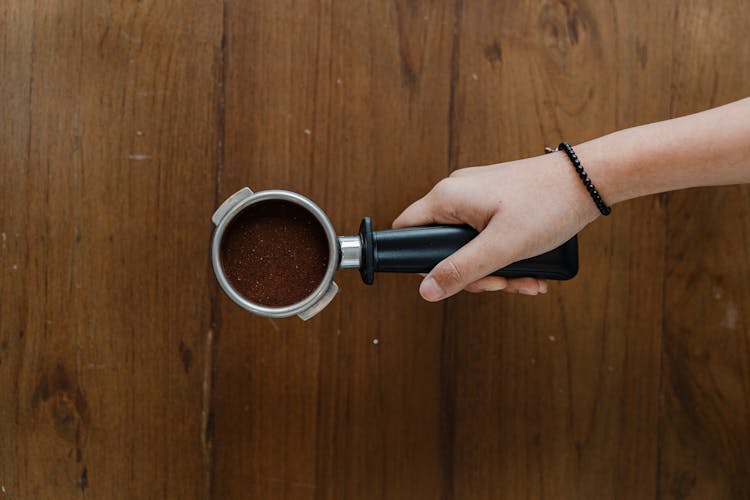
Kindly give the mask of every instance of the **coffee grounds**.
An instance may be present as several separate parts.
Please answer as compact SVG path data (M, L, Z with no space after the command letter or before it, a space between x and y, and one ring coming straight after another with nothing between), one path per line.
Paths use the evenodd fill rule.
M329 246L324 228L310 212L295 203L281 200L269 200L252 205L233 218L223 237L221 260L225 275L235 290L250 301L264 306L279 307L292 305L308 297L321 283L325 275L329 259Z

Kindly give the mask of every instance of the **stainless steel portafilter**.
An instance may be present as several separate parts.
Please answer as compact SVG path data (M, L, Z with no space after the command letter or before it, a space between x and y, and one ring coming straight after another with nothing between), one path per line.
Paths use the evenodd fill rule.
M440 225L373 231L370 218L364 217L361 222L358 236L338 236L323 210L310 200L300 194L284 190L267 190L254 193L250 188L245 187L226 199L211 217L215 226L211 247L211 255L214 272L222 289L240 307L257 315L274 318L287 317L296 315L305 320L314 316L329 304L339 290L333 279L337 269L359 269L363 281L369 285L373 284L375 272L427 273L438 263L474 238L478 233L469 226ZM315 290L299 302L286 306L272 307L252 302L238 292L227 279L221 260L221 251L225 233L233 220L245 210L252 210L253 205L270 200L290 202L306 209L320 224L325 233L329 252L327 268L322 280ZM546 253L514 263L497 271L493 275L509 277L531 277L556 280L566 280L575 276L578 270L577 238L574 236L564 244Z

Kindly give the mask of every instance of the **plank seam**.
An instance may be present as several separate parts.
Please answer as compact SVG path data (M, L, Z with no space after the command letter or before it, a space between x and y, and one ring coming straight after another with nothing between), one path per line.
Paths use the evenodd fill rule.
M214 499L215 453L213 440L214 434L215 404L216 348L216 337L220 329L218 309L219 290L214 280L210 300L210 327L206 335L203 379L202 384L202 399L201 444L204 457L205 477L205 497L209 500ZM217 111L217 144L216 181L214 197L214 206L218 205L221 192L221 184L225 158L224 159L226 82L227 38L228 10L228 0L224 0L221 4L221 33L217 72L218 88L216 103Z
M454 498L454 453L455 431L455 404L456 398L454 356L455 346L451 345L447 326L448 310L448 303L444 300L442 308L443 321L441 327L440 356L440 444L442 459L442 480L440 496L441 500L450 500ZM454 137L454 125L456 117L455 106L455 99L457 82L459 75L458 67L459 47L460 39L459 35L462 4L461 0L456 0L454 10L454 19L450 65L450 84L448 108L448 144L447 157L449 174L456 168L457 152L456 141Z

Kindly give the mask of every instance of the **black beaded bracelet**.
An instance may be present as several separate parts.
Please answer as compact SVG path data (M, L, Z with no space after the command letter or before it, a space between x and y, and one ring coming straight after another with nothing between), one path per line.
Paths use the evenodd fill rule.
M549 153L562 150L567 154L582 181L602 215L607 216L611 214L611 207L607 206L594 186L593 183L586 173L572 147L566 142L561 142L556 149L546 148L545 146L545 152Z

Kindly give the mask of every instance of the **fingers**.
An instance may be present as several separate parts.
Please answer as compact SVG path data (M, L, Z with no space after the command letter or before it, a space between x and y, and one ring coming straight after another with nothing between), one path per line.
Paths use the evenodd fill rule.
M430 201L427 197L423 197L410 205L395 219L392 225L393 228L411 227L431 224L435 223L435 215L432 209Z
M456 201L454 195L459 194L458 198L462 200L461 190L457 188L455 178L464 175L471 170L476 170L483 167L472 167L454 171L451 175L454 179L447 178L437 183L429 193L406 208L392 223L393 228L411 227L439 223L456 223L469 222L460 218L452 208Z
M474 293L497 291L501 290L508 293L517 293L525 295L535 295L548 293L548 283L544 280L533 278L518 278L510 279L502 277L492 276L487 276L467 285L464 289L469 292Z
M455 179L444 179L434 187L431 192L405 209L393 222L392 228L412 227L433 224L467 224L473 227L478 231L482 231L488 223L492 216L492 212L486 205L473 203L473 199L468 188Z
M534 278L526 277L522 278L517 278L510 280L509 286L504 290L510 293L517 293L525 295L533 295L543 294L548 291L548 285L546 281Z
M487 232L483 232L451 255L436 265L422 282L419 291L424 299L432 302L441 300L457 293L472 283L486 276L503 265L496 266L494 262L503 262L502 258L487 259L488 255L501 255L491 237Z
M494 276L487 276L471 283L464 288L464 290L473 293L480 293L485 292L498 291L506 289L509 283L508 279L504 277Z
M451 224L457 224L468 223L476 226L481 224L486 217L476 208L466 204L467 199L466 193L461 184L454 179L446 178L436 184L429 193L405 209L393 222L392 228L411 227L438 223Z

